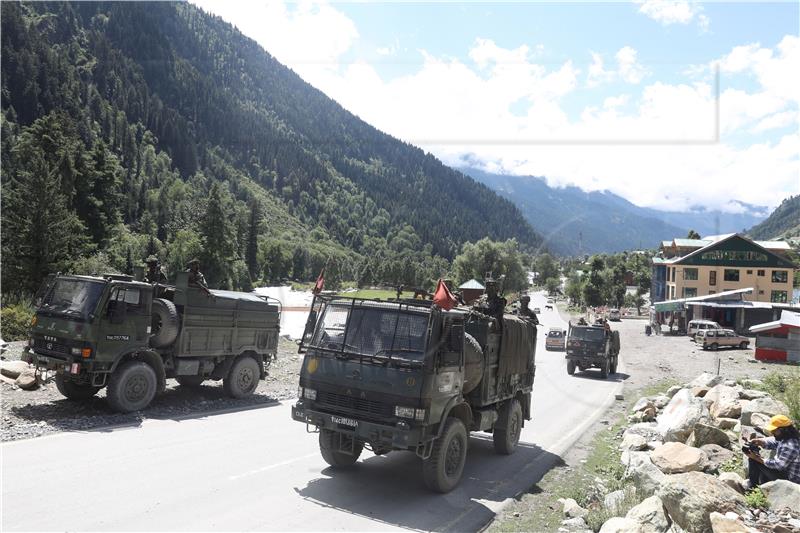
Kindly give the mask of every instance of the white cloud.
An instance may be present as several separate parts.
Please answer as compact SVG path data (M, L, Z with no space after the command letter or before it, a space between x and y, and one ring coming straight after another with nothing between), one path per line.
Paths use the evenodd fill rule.
M687 0L636 0L635 3L639 5L639 12L663 25L680 24L686 25L696 19L701 30L708 31L710 23L708 16L702 13L703 9L699 2Z
M786 111L770 115L760 120L756 126L751 131L759 133L765 131L793 126L797 129L800 124L800 113L796 110L791 111Z
M590 52L592 59L592 63L588 70L586 85L591 88L596 87L602 84L620 80L627 83L636 84L640 83L647 74L647 70L637 61L638 52L630 46L623 46L615 55L617 66L616 70L606 70L603 56L596 52Z

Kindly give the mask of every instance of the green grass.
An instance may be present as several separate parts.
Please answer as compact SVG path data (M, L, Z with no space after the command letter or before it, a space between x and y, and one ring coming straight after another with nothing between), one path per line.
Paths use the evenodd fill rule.
M770 506L766 496L760 488L756 487L745 494L745 499L748 505L753 508L762 509L766 509Z
M666 393L668 389L675 385L681 385L680 381L673 379L668 379L644 387L637 392L634 401L641 397L648 397Z
M788 370L784 371L772 371L763 378L763 385L757 387L760 389L786 404L789 410L787 414L796 424L800 419L800 370Z

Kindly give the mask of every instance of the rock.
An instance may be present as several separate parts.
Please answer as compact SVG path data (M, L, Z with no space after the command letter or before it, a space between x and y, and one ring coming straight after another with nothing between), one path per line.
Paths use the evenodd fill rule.
M635 403L631 410L634 413L643 411L646 407L652 403L648 398L642 397Z
M679 385L675 385L671 387L665 393L667 397L672 398L678 391L682 389L683 388Z
M657 420L658 421L657 430L664 435L664 441L670 441L685 442L697 423L706 421L708 417L708 410L701 400L693 397L688 389L683 389L674 395Z
M665 512L662 502L657 496L652 496L647 498L639 504L634 507L626 514L626 518L634 520L638 523L642 533L666 533L670 528L671 523Z
M686 385L688 388L695 387L705 387L710 388L723 383L725 380L724 376L710 374L710 373L705 372Z
M775 510L784 509L789 509L791 510L800 509L800 485L786 480L778 480L763 484L759 487L765 495L770 505L770 508Z
M743 496L715 477L698 472L690 472L681 474L666 476L657 490L657 494L661 499L671 519L683 529L691 532L712 530L709 516L712 511L732 511L741 513L747 510L747 505Z
M666 406L669 402L670 396L665 395L661 394L652 398L653 403L657 409L661 409Z
M701 471L705 469L708 463L708 459L704 451L684 444L679 442L669 442L651 452L650 457L652 462L663 472L667 474L681 473L695 471Z
M715 422L717 427L720 429L725 430L733 429L738 423L738 419L732 418L727 418L723 417L721 418L717 418Z
M624 400L624 394L618 393L616 394L615 395L615 399L618 400Z
M763 382L762 380L746 378L747 379L742 379L740 382L743 387L751 388L763 386Z
M573 531L585 531L590 529L584 518L580 517L576 517L574 518L570 518L562 521L562 525Z
M25 371L31 368L26 362L20 361L2 361L0 364L0 374L10 378L15 379L21 374Z
M766 415L762 413L752 413L750 420L752 426L762 428L768 424L771 418L771 417Z
M649 452L629 452L624 477L631 480L636 488L638 494L644 497L652 496L667 476L657 467L652 463Z
M691 390L693 396L698 397L703 397L708 393L709 389L709 387L692 387Z
M741 412L741 407L738 392L733 388L720 385L714 388L716 392L714 401L709 410L712 417L717 418L723 417L726 418L738 418Z
M716 444L710 443L712 444L705 444L699 448L706 454L708 461L705 470L709 472L717 472L722 466L724 464L731 460L735 457L735 453Z
M732 380L728 379L730 380L725 380L723 384L724 384L727 386L735 386L736 384L737 383L733 380Z
M720 481L721 481L743 495L744 491L743 487L744 479L740 475L734 472L722 472L718 477Z
M564 515L571 518L584 517L588 514L588 511L580 506L574 499L570 498L566 498L563 502L563 511Z
M623 439L619 447L622 450L632 450L639 451L647 449L647 439L641 435L633 434L628 434L623 436Z
M756 532L758 531L745 525L736 513L729 512L724 515L718 512L711 512L709 518L712 533L746 533Z
M728 435L722 430L706 424L701 423L697 423L687 443L688 445L696 447L701 447L706 444L716 444L725 447L730 447L730 440Z
M27 390L34 390L39 388L39 383L33 371L25 369L16 379L15 383L20 389Z
M750 389L744 389L739 391L739 396L741 399L750 400L766 397L767 393L758 390Z
M788 413L788 409L785 404L770 397L752 399L742 408L740 420L741 424L752 426L753 424L751 420L753 413L762 413L770 417L779 414L784 414Z
M605 522L599 531L599 533L641 533L641 529L638 522L632 519L621 517L613 517Z
M658 428L657 424L650 422L643 423L638 423L630 426L623 432L623 439L628 435L633 434L642 436L649 440L663 440L663 433Z
M625 490L618 490L610 493L605 496L603 500L604 505L607 510L612 513L618 515L621 507L625 498Z

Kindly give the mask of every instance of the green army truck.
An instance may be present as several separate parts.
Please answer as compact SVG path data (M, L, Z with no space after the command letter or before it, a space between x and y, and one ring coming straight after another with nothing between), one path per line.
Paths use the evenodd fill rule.
M199 288L188 286L187 273L180 273L174 286L142 283L129 276L107 276L101 277L66 275L50 276L37 296L37 311L32 323L25 359L37 367L37 371L46 374L54 371L57 389L70 400L86 400L106 386L108 403L118 412L131 412L146 408L157 393L165 390L166 378L176 378L181 386L197 386L205 380L223 380L225 392L237 399L252 394L276 356L280 318L280 303L252 293L212 290L208 293Z
M567 335L566 348L567 373L572 376L577 368L582 371L595 367L599 369L601 377L605 379L611 374L615 374L617 370L620 348L620 342L619 331L607 329L603 324L587 325L580 324L576 325L570 323Z
M523 318L505 314L501 320L467 309L441 310L429 301L411 300L382 301L336 297L316 297L299 350L305 355L301 371L299 399L292 408L292 418L317 430L322 458L335 469L354 465L365 447L377 455L399 450L412 452L422 459L424 484L436 492L449 492L461 478L467 454L469 431L491 432L497 453L514 453L525 420L531 417L531 394L535 371L536 325Z

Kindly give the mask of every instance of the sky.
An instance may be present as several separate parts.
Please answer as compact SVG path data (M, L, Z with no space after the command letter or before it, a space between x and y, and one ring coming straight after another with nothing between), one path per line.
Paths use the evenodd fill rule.
M541 176L552 186L576 185L587 191L609 190L641 206L680 211L699 206L731 212L746 210L740 202L774 208L786 197L800 193L800 2L692 2L684 0L638 0L631 2L391 2L310 2L194 0L195 4L229 22L306 80L356 115L385 132L423 148L453 166L471 166L503 174Z

